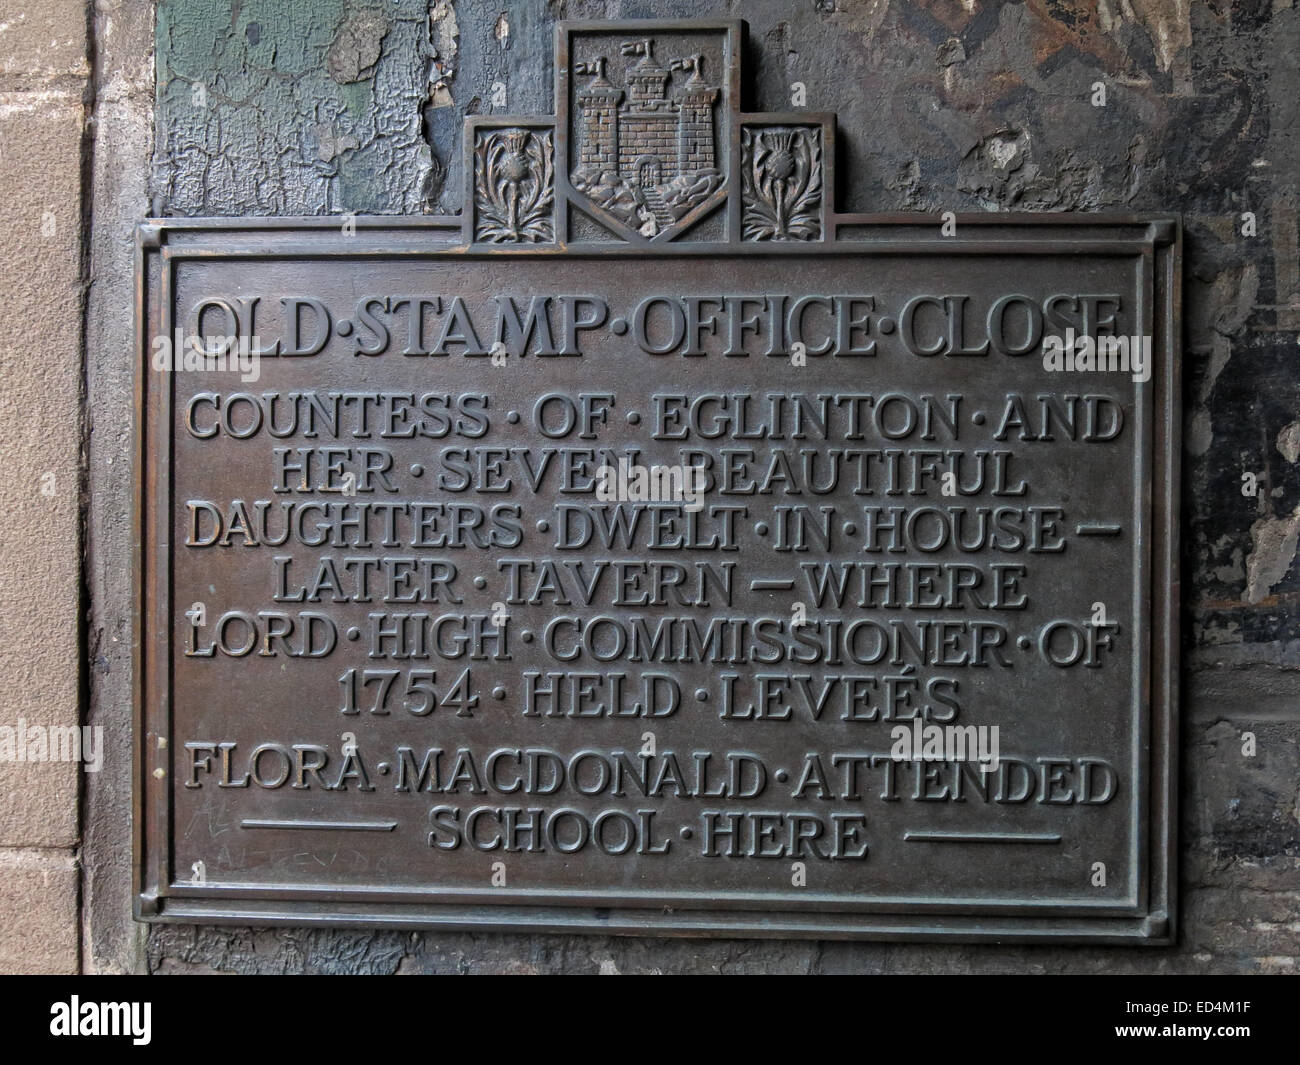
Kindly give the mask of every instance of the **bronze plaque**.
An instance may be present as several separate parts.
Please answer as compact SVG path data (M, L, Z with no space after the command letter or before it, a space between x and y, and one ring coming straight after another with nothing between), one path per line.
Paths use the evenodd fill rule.
M466 207L459 217L161 220L141 226L139 259L137 872L139 916L156 920L762 936L1019 938L1164 943L1173 935L1179 378L1176 218L862 215L835 210L832 115L744 113L738 106L740 22L604 23L559 26L555 117L470 119L465 133Z

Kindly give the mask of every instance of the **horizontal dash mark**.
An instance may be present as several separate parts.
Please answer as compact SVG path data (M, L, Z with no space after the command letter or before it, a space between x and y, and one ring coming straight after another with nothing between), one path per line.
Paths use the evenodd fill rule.
M1116 536L1120 534L1123 528L1118 524L1094 522L1092 523L1081 523L1076 526L1076 534L1083 536Z
M1061 843L1060 834L931 832L906 831L903 837L905 841L914 842L992 843L1053 844Z
M359 831L393 831L397 825L397 821L367 822L243 819L242 827L248 829L293 829Z
M752 591L765 590L789 590L793 588L796 581L792 578L787 580L773 579L768 580L760 579L755 579L751 581L750 587Z

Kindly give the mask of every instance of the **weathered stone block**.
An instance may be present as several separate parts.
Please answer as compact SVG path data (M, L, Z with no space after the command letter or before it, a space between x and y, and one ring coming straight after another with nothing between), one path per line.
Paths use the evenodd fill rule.
M63 76L86 77L89 73L87 54L87 5L85 0L29 0L17 11L12 3L0 18L0 75L15 75L38 79L48 79Z
M78 972L79 934L77 919L78 879L76 862L69 851L0 850L0 926L6 930L0 938L0 971L12 974L65 974Z
M3 280L7 298L0 302L0 441L8 473L0 482L0 512L5 513L6 531L0 574L0 673L7 679L0 697L0 726L46 727L78 725L79 665L78 615L80 607L79 530L82 279L80 190L83 108L79 93L48 92L0 94L0 138L7 148L0 159L0 230L8 236ZM0 762L0 845L71 846L77 838L77 767L70 763Z

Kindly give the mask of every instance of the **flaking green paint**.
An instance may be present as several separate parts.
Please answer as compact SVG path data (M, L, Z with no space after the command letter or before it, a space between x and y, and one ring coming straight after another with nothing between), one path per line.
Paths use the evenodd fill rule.
M371 213L418 213L425 210L432 161L422 122L431 62L428 7L417 0L306 0L289 4L259 0L241 2L164 0L159 6L156 33L157 95L156 206L172 215L257 213L312 214L352 211ZM326 57L350 16L367 11L381 13L390 25L372 72L343 85L328 73Z

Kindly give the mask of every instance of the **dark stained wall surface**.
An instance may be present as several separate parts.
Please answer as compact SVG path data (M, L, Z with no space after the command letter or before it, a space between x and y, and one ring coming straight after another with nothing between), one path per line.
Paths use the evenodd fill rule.
M747 2L308 0L297 3L168 0L158 6L152 210L166 215L205 215L453 212L459 209L461 130L466 114L551 114L552 29L556 18L741 17L749 23L744 104L754 110L833 110L839 117L840 208L869 211L1179 211L1185 222L1184 682L1181 943L1159 950L700 941L167 927L149 931L146 962L154 971L465 972L1291 971L1300 952L1300 318L1300 253L1297 248L1300 166L1300 13L1289 0L1123 0L991 3L980 0L751 0ZM1245 731L1258 737L1254 756L1241 753Z

